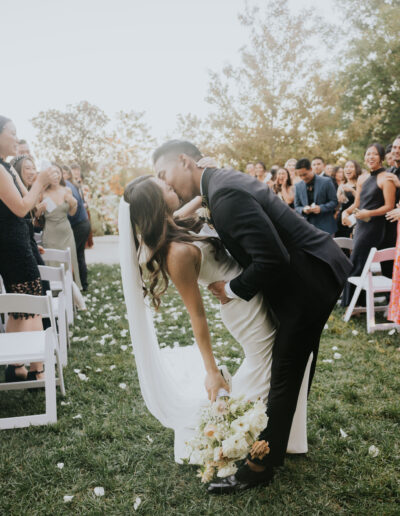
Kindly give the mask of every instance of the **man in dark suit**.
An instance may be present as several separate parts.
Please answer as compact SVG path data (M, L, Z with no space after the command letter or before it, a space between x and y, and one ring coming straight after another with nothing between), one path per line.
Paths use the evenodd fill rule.
M334 234L337 230L337 224L334 218L334 213L338 203L336 192L331 178L318 175L312 170L309 160L304 158L298 161L296 165L296 169L302 181L295 185L295 198L294 203L296 211L316 227L330 234Z
M243 268L242 273L228 283L218 281L208 288L225 304L235 296L249 301L260 290L278 318L279 325L273 350L271 384L267 408L268 424L258 439L269 443L270 453L261 459L249 457L237 473L209 486L208 491L215 494L232 492L271 482L275 467L283 464L293 417L307 362L312 351L314 358L310 378L311 383L318 351L321 332L333 308L351 269L351 264L330 236L309 224L283 202L264 184L245 174L233 170L198 167L196 163L202 157L199 151L192 143L174 140L159 147L152 156L158 176L172 186L183 201L187 202L201 193L210 210L213 223L224 245Z

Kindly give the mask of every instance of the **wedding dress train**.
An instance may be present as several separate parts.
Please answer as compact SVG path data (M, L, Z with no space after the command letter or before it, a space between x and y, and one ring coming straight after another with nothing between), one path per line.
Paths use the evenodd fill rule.
M175 431L175 461L180 462L187 456L185 442L192 437L197 421L200 408L209 402L204 386L205 371L198 345L159 349L148 301L144 299L136 249L129 217L129 205L122 199L119 210L120 256L121 272L129 326L142 395L149 410L163 425ZM260 293L259 294L248 302L240 299L235 299L221 306L221 318L228 330L243 348L245 357L233 378L232 396L244 395L247 399L254 400L261 397L266 403L269 389L272 357L272 348L276 330L274 321ZM212 245L207 242L195 242L202 254L199 283L206 286L217 280L229 281L240 273L240 266L227 254L216 261ZM308 379L312 356L310 356L299 395L296 412L293 420L287 452L292 453L307 453L307 437L306 428Z

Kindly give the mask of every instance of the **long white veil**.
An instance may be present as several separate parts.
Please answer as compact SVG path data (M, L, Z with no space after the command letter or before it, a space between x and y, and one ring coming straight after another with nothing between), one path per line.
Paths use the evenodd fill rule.
M178 460L185 455L182 446L176 443L184 443L183 433L195 425L199 407L207 401L206 392L203 384L205 373L200 353L196 345L172 349L168 348L160 350L148 301L144 299L136 247L131 226L129 204L121 199L119 209L119 247L122 281L131 338L142 395L149 410L164 426L175 430L175 459Z

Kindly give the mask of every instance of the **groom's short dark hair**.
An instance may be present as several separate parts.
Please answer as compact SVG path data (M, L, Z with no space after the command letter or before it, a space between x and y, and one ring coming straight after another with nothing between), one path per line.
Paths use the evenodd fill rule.
M174 139L176 140L171 140L158 147L153 154L153 163L156 163L158 159L162 156L167 155L174 155L185 154L197 161L203 157L200 151L195 145L188 141L180 140Z
M311 164L308 158L303 158L299 160L298 160L295 167L296 170L303 169L310 170L311 168Z

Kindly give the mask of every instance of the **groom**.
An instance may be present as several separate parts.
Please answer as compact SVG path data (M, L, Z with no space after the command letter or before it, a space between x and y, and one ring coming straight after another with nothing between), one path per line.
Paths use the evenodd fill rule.
M239 491L261 484L270 484L274 474L274 468L283 464L300 388L310 353L314 355L310 375L310 388L315 367L322 330L339 296L351 268L351 263L329 235L311 225L283 202L264 184L242 173L229 169L199 168L196 163L202 156L196 146L187 141L171 140L155 150L153 157L156 174L174 189L184 203L201 194L210 209L212 222L224 245L244 270L228 284L222 281L211 284L210 289L224 304L236 297L249 300L260 291L278 319L279 325L274 346L270 389L267 407L268 425L258 438L269 443L270 453L261 460L249 457L237 473L209 486L208 491L215 494Z

